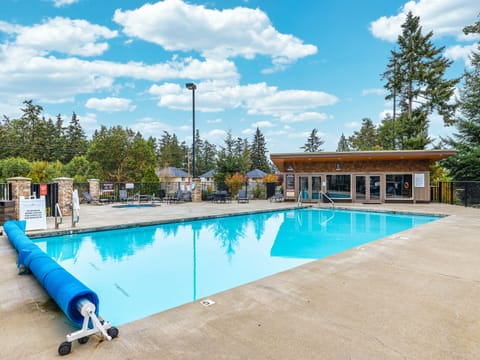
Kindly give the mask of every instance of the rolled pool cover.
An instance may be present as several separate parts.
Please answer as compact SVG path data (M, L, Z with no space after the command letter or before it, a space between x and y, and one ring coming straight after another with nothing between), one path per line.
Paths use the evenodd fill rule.
M23 221L10 220L4 223L3 227L10 241L17 250L19 254L18 265L22 265L29 269L34 275L47 292L55 301L72 323L80 329L83 323L84 318L77 307L77 303L81 300L85 299L94 304L96 309L95 313L98 317L99 305L99 300L97 294L90 289L67 271L45 253L35 244L30 239L24 232L25 226Z

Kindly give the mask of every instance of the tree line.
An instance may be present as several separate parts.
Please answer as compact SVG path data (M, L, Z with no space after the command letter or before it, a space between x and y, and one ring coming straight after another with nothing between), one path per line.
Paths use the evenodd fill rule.
M42 116L43 108L29 100L25 100L21 109L22 115L17 119L11 119L5 116L0 124L0 180L5 181L8 177L21 176L28 176L35 182L45 182L61 176L73 177L76 182L84 182L91 178L97 178L103 181L126 182L141 182L147 178L151 181L158 181L155 174L155 169L163 167L176 167L192 173L191 164L192 148L183 141L179 141L176 135L165 131L160 138L144 138L141 133L118 125L111 127L102 126L93 133L91 140L88 140L77 116L74 112L67 125L59 114L54 121ZM221 181L237 172L243 174L254 169L259 169L267 173L272 172L272 166L266 156L267 152L265 137L258 127L251 141L246 138L234 138L231 132L228 132L224 146L219 147L201 138L198 129L196 133L195 150L196 158L195 171L198 176L214 169L216 180Z

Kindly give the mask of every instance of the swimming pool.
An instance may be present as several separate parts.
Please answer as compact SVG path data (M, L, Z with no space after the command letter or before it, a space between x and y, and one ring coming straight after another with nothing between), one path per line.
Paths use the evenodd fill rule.
M132 228L35 239L35 243L61 265L99 295L101 315L117 326L189 302L298 266L437 219L439 217L351 211L312 209L296 209L271 212Z

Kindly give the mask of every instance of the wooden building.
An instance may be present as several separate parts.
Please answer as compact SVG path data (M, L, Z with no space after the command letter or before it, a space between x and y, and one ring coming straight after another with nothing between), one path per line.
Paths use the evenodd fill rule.
M270 158L284 176L283 188L286 199L308 202L317 202L321 199L329 198L336 202L382 203L389 202L430 202L430 165L440 160L456 154L455 150L409 150L407 151L373 151L339 152L294 153L271 154Z

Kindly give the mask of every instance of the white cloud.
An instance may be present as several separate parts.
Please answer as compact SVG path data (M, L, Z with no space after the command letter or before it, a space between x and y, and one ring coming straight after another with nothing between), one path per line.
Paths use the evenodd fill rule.
M425 33L429 31L433 30L435 37L449 36L453 36L460 40L467 40L462 31L465 26L472 24L476 21L476 17L480 11L480 2L469 0L419 0L406 2L397 15L389 16L384 16L370 23L370 31L377 38L393 42L396 41L398 36L401 32L401 24L405 21L406 15L410 11L416 16L420 16L420 21Z
M127 35L160 45L169 51L196 51L206 58L222 59L239 56L248 59L252 59L258 55L272 57L273 69L281 69L299 59L316 53L317 49L315 45L306 44L292 35L279 33L272 25L267 15L259 9L253 9L241 7L221 10L209 9L204 6L188 4L180 0L164 0L152 4L148 3L134 10L116 10L113 18L116 22L123 26L123 30ZM179 23L182 28L179 32Z
M131 104L131 99L121 98L108 97L102 99L96 98L92 98L88 99L85 105L87 108L94 109L100 111L110 112L127 111L131 111L135 110L136 106Z
M250 135L255 133L255 130L251 128L247 128L241 131L241 133L245 135Z
M461 59L464 61L466 66L470 67L472 66L470 57L477 48L478 47L474 44L470 45L463 46L457 45L447 48L444 55L454 61Z
M171 133L175 132L175 129L169 124L156 119L151 117L146 117L138 120L133 125L129 126L132 130L136 132L140 132L144 138L151 136L160 138L163 134L164 131Z
M333 105L338 102L338 98L336 96L320 91L294 90L286 90L282 91L275 91L275 92L263 97L250 99L249 104L249 114L257 114L281 116L281 114L304 111L308 109L312 109L323 106Z
M53 0L54 6L57 7L61 7L73 4L79 1L80 0Z
M224 120L220 118L216 118L214 119L208 119L206 122L209 124L216 124L224 122L222 121Z
M371 89L366 89L362 90L362 96L372 95L376 95L383 96L385 95L385 89L381 88L369 88Z
M109 30L107 27L92 24L84 20L74 20L66 18L57 17L48 20L41 24L34 25L30 27L12 27L10 33L15 32L17 35L15 45L36 51L41 55L54 51L71 55L90 56L102 55L108 48L108 44L99 40L104 39L110 39L117 36L117 32Z
M252 124L252 127L255 128L259 127L260 128L268 128L275 127L276 125L269 121L260 121Z
M305 112L301 113L291 113L283 114L279 117L282 122L289 123L293 123L309 121L323 121L327 119L328 119L328 115L323 113L313 112Z
M244 108L249 115L264 115L277 118L283 122L290 123L308 121L323 121L329 118L327 114L306 110L335 104L338 100L337 96L318 91L292 90L279 91L276 87L268 86L264 83L260 83L244 85L234 85L221 81L209 81L197 83L196 100L196 110L203 112L219 112L231 109ZM158 105L165 108L191 110L191 92L176 84L165 83L161 85L152 85L148 91L151 95L159 97ZM261 127L271 127L274 123L268 122L260 122Z
M349 122L344 124L344 126L348 129L356 129L361 127L361 123L354 121L353 122Z

